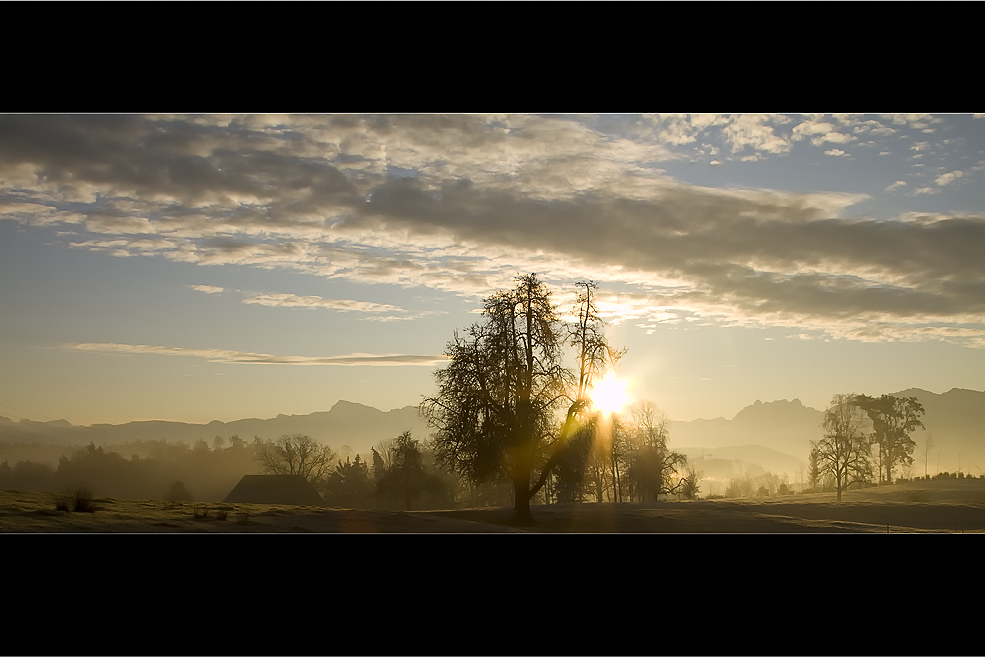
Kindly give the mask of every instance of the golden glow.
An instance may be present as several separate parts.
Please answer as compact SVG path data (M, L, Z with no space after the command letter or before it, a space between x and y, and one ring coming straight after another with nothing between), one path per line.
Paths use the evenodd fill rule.
M594 386L590 394L593 408L604 414L619 413L632 401L626 390L629 381L616 378L615 374L611 372Z

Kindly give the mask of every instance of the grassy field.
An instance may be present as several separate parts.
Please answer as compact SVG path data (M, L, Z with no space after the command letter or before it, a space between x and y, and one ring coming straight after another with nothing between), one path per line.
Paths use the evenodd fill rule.
M29 533L472 533L493 532L604 533L985 533L985 480L965 479L915 482L846 492L841 503L836 502L834 493L793 495L769 498L672 501L647 504L586 504L537 506L532 509L536 524L525 527L511 527L511 510L487 508L406 512L373 511L253 504L216 504L94 499L94 512L64 510L64 498L47 493L0 490L0 532Z

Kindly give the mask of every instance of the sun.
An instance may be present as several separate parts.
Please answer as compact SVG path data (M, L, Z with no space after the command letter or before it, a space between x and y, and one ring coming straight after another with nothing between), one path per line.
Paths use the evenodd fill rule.
M615 374L610 372L594 386L590 394L592 405L594 409L607 415L611 413L620 413L627 404L632 400L626 390L629 381L616 378Z

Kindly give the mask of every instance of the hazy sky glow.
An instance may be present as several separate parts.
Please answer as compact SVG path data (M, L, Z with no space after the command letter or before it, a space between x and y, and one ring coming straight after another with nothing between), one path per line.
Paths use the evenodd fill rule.
M752 401L797 397L820 409L837 392L885 393L915 386L942 393L952 387L985 388L985 115L500 115L0 116L0 301L2 305L0 415L77 422L173 419L199 422L327 410L340 398L383 408L416 404L433 390L432 374L453 331L474 321L483 296L511 285L516 273L536 272L554 288L561 308L570 307L578 280L594 279L613 340L630 349L621 368L632 394L652 399L675 419L728 416Z

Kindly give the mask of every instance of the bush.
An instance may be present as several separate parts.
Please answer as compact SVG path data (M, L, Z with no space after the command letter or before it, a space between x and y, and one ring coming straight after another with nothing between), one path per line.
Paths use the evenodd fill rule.
M81 512L92 513L99 509L94 503L92 490L85 486L79 485L74 491L70 491L56 498L56 510L70 512Z

